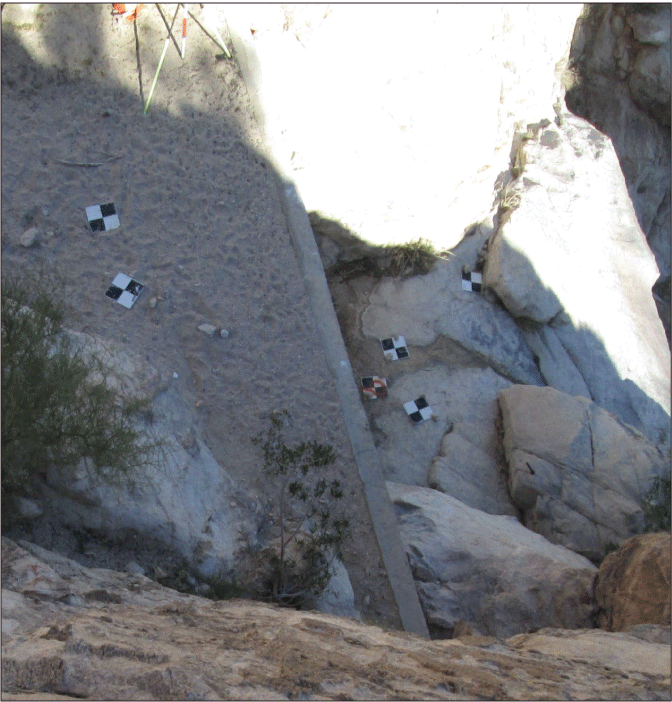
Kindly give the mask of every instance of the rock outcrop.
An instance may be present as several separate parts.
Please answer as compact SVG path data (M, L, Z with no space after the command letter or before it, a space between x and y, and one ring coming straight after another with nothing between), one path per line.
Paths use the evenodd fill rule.
M612 140L641 226L654 253L661 275L657 288L659 293L661 318L666 318L669 340L670 272L670 6L663 4L595 4L589 6L576 25L570 55L575 77L566 97L567 105L572 112L588 120Z
M434 460L428 474L428 486L452 496L471 507L492 514L508 514L518 517L518 511L513 504L503 477L500 464L487 453L455 431L451 431L445 435L441 443L440 453Z
M314 697L324 699L668 699L670 682L669 647L627 634L587 630L544 629L536 633L519 635L506 641L472 635L449 641L426 641L412 635L392 633L348 619L314 612L299 612L241 600L215 602L169 590L142 576L88 568L25 543L23 547L3 538L2 645L2 699L296 699Z
M598 626L609 631L626 631L631 627L644 624L670 626L670 535L663 533L639 535L627 541L615 552L609 554L601 564L596 581L595 594L598 611Z
M388 483L388 489L396 509L402 536L431 633L436 637L451 637L460 621L480 634L505 637L543 627L590 628L593 610L592 590L596 569L587 559L547 540L522 526L515 517L490 515L467 506L458 500L430 489Z
M509 471L509 489L513 501L523 512L525 525L554 543L563 545L596 561L601 560L609 543L620 543L643 530L647 522L642 503L655 478L665 475L667 463L661 452L643 436L594 403L582 397L572 397L548 387L544 388L516 385L502 391L499 396L504 434L504 449Z
M109 374L106 381L127 398L140 398L150 402L136 420L139 433L164 442L149 465L138 467L132 484L113 485L92 480L83 466L76 467L71 475L46 468L43 480L36 480L33 486L34 497L42 515L32 528L42 535L41 541L45 546L54 547L57 532L63 528L83 534L100 534L112 540L116 533L121 541L133 533L139 548L145 540L174 551L176 562L183 558L204 576L230 569L241 544L239 531L252 531L259 506L255 497L239 489L216 460L200 436L194 417L169 379L165 378L150 364L131 352L118 349L115 344L81 333L67 332L77 347L88 353L97 354ZM83 553L89 548L96 550L95 544L81 543L79 548ZM49 538L44 527L47 523L53 536Z
M522 142L519 148L519 175L512 188L519 205L508 212L491 241L484 273L484 283L495 293L514 317L523 319L530 327L525 338L534 350L546 383L571 394L583 394L646 434L656 443L669 444L670 382L670 352L651 291L659 275L656 261L639 226L617 157L609 139L584 120L565 115L562 126L549 124Z

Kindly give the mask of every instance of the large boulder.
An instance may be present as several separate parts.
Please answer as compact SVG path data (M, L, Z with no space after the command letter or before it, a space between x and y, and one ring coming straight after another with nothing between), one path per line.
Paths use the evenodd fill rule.
M665 533L636 535L615 552L609 554L601 564L596 581L595 596L598 609L598 625L609 631L625 631L634 626L648 624L670 627L670 552L671 546L670 535Z
M548 539L599 561L610 543L620 543L643 529L646 523L644 499L655 478L665 475L667 462L662 453L641 434L584 397L572 397L551 388L516 385L502 391L499 396L504 434L504 450L509 472L509 490L514 503L523 511L525 525Z
M585 558L549 541L522 526L515 517L490 515L469 507L457 499L430 489L386 483L396 509L401 532L430 631L436 637L451 638L460 620L480 634L505 637L543 627L590 628L593 608L592 589L596 568Z
M588 389L591 399L648 435L654 442L669 445L670 383L670 351L651 291L660 273L637 220L616 154L609 139L580 118L566 116L561 127L551 123L520 145L522 170L514 187L520 204L504 216L490 244L483 280L515 317L522 318L537 336L531 344L544 359L547 383L568 391L586 395ZM541 332L548 323L554 328L552 333Z

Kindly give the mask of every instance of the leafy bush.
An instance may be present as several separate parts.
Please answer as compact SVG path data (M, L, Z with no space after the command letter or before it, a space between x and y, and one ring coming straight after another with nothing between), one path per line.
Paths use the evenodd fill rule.
M137 467L148 463L159 442L150 443L135 430L131 418L143 408L143 401L128 401L107 384L108 371L97 356L76 347L62 330L65 310L59 299L59 287L54 279L41 272L17 277L3 277L1 286L2 400L1 436L3 501L9 494L29 492L34 476L53 466L66 473L79 464L84 466L90 478L113 483L132 482Z
M261 447L264 457L264 473L278 479L277 512L275 521L278 533L277 545L262 552L263 566L257 589L261 597L283 606L300 607L308 598L321 594L326 588L333 573L332 561L334 556L340 557L340 548L348 533L349 525L348 520L331 514L331 507L344 496L338 480L327 481L323 476L324 470L335 461L336 455L331 445L320 444L316 441L304 441L292 447L286 446L281 430L287 410L271 414L271 427L265 435L261 432L252 442Z

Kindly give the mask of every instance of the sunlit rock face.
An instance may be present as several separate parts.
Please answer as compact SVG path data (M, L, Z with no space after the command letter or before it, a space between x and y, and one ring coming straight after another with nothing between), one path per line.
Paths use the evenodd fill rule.
M512 315L527 322L526 338L540 359L540 370L557 389L586 395L644 433L656 443L669 446L670 383L670 352L651 291L658 277L657 264L638 222L618 160L610 140L582 119L567 115L560 126L552 122L521 144L519 159L522 169L511 190L516 196L516 205L502 217L502 222L491 242L484 277L485 284L494 291ZM564 353L558 354L551 344L559 341Z
M2 686L4 699L276 699L281 698L370 699L669 699L669 645L659 643L670 628L658 627L627 634L585 629L574 630L548 629L503 640L473 635L447 641L430 641L322 613L285 610L243 599L215 602L169 590L140 575L125 574L103 569L87 569L64 557L26 543L20 545L3 538L2 645Z
M571 47L571 63L575 67L578 79L567 93L567 106L574 113L588 120L598 129L612 139L640 224L655 255L661 275L658 292L661 302L661 318L665 319L669 339L670 219L670 6L666 4L648 4L596 4L587 6L587 11L577 23Z

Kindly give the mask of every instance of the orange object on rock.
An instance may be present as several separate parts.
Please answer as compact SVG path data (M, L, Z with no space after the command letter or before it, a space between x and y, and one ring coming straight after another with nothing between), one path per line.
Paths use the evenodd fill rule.
M134 21L137 19L140 9L145 6L142 4L113 4L113 10L112 14L117 18L123 18L129 21Z

